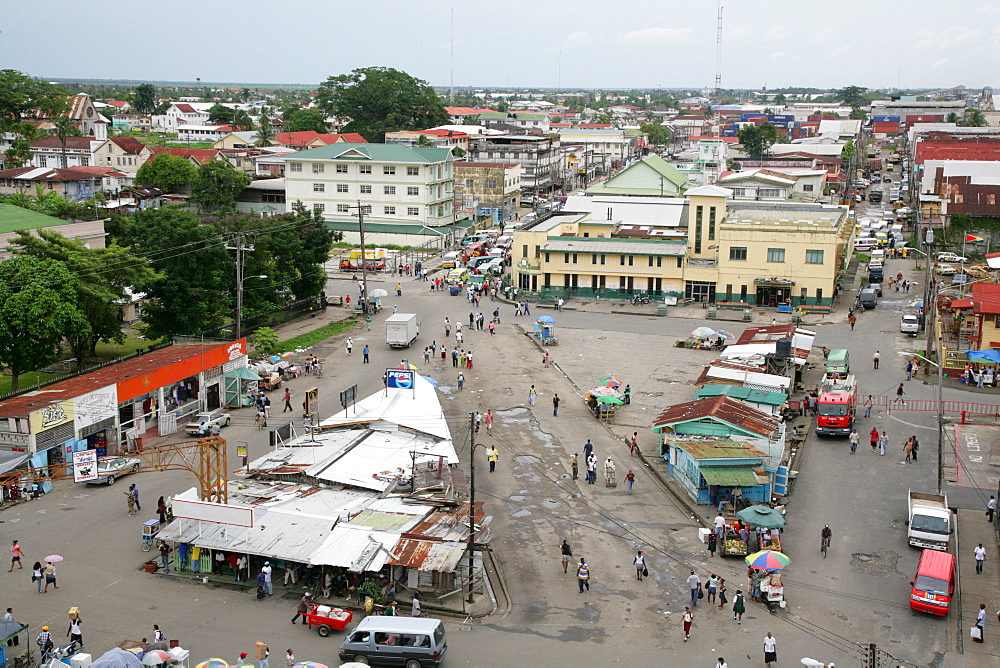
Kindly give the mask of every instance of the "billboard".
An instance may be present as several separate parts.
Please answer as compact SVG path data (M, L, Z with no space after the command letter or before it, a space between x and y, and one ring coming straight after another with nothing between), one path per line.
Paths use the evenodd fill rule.
M81 450L72 453L74 482L78 483L92 481L98 479L97 464L97 455L96 450Z
M415 372L411 370L406 370L390 369L386 371L387 387L390 389L405 389L409 390L414 388Z

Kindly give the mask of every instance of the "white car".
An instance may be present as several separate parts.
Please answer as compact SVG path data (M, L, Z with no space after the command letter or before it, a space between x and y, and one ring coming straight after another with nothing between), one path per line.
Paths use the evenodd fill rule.
M93 484L104 484L111 485L121 476L138 472L141 465L141 460L135 457L107 457L98 460L97 467L98 480L90 481Z
M902 316L900 324L900 331L903 333L908 333L911 337L915 337L919 333L920 327L919 318L913 314L907 314Z
M231 420L230 414L218 412L204 412L196 414L185 426L186 433L193 435L204 435L206 430L218 424L219 428L229 426Z
M954 253L950 252L942 252L937 254L936 259L941 262L957 263L961 263L968 262L968 258L960 256Z
M934 270L936 274L944 276L949 276L954 275L958 272L955 267L949 264L938 264Z

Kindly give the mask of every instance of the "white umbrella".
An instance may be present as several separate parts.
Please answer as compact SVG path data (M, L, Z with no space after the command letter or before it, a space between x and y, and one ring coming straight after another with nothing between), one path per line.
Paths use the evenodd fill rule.
M383 289L375 289L369 293L369 297L374 298L379 298L388 296L388 292Z
M716 330L705 326L701 326L692 331L690 336L697 338L706 338L710 337L714 335Z

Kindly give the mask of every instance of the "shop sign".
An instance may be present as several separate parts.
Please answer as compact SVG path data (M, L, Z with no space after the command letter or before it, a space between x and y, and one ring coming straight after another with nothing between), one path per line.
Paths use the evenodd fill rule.
M413 389L414 385L414 372L411 370L397 370L391 369L387 371L387 387L390 389Z
M30 413L29 418L30 426L32 434L38 434L44 431L64 424L73 420L74 415L73 400L66 400L68 401L55 402L45 407Z
M187 358L168 364L144 374L117 383L118 401L125 402L162 387L167 387L175 383L213 368L219 367L246 355L246 338L234 342L223 344Z
M78 483L92 481L98 479L97 464L97 455L96 450L80 450L72 453L74 482Z
M100 390L96 390L74 398L73 401L75 421L75 428L79 431L99 422L115 417L117 413L117 406L118 402L116 386L113 385Z

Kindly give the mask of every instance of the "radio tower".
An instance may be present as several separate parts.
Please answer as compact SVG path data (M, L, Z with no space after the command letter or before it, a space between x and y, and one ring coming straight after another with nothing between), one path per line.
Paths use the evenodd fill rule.
M719 97L721 86L722 48L723 22L723 7L721 1L718 4L717 33L716 64L715 87L715 95Z

